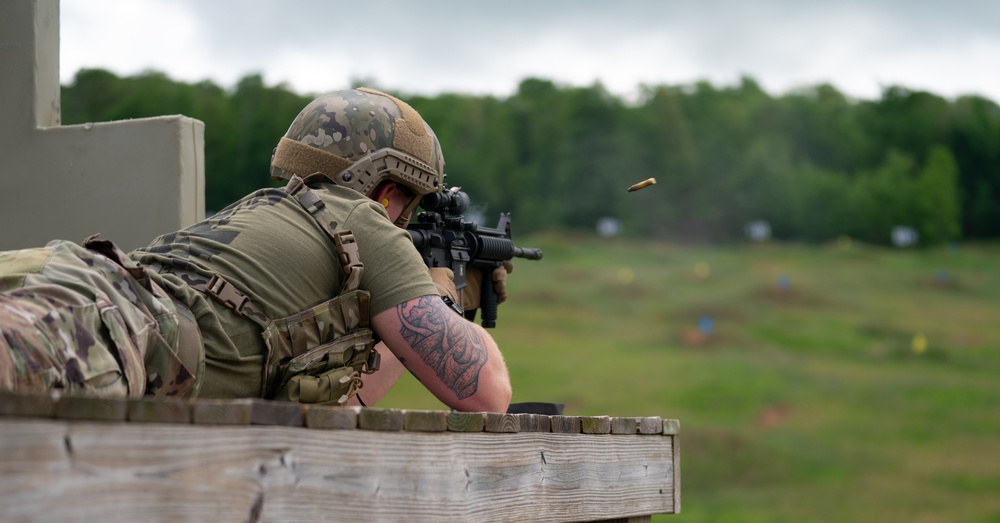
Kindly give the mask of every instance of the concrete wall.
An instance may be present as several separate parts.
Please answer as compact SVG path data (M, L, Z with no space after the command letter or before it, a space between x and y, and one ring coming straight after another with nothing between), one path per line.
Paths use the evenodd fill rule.
M179 115L69 126L60 126L59 65L59 0L3 0L0 4L0 250L40 246L53 239L80 240L97 232L128 250L147 244L155 236L185 227L204 218L204 124L198 120Z

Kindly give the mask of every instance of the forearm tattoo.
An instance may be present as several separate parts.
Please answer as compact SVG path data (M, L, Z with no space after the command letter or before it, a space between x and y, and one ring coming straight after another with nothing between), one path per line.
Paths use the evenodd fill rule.
M477 392L480 371L489 359L485 341L468 321L457 316L445 306L438 296L424 296L410 302L396 306L396 310L402 325L399 332L426 364L431 367L444 384L460 399L468 398Z

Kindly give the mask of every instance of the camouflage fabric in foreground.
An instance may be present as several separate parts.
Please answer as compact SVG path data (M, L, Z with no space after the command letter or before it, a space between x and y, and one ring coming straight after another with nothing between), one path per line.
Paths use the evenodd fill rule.
M102 397L187 396L194 392L201 348L191 356L184 357L177 354L179 311L167 294L144 277L139 282L132 274L142 275L142 269L128 260L111 242L92 239L85 244L93 250L65 241L53 241L43 248L0 252L0 390L25 392L58 389Z

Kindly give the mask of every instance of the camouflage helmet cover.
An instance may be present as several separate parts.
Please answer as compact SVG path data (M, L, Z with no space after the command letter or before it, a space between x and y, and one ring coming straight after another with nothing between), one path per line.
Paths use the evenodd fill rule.
M287 180L294 174L306 179L319 175L338 185L349 187L368 196L384 181L389 180L404 184L419 196L442 190L444 159L438 140L432 130L412 107L393 96L366 88L325 93L307 105L294 120L272 156L271 174L274 179Z

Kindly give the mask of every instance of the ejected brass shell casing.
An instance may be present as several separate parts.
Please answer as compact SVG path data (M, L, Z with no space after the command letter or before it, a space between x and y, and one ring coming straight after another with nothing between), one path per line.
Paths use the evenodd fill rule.
M655 184L657 179L653 178L647 178L649 179L637 183L633 185L628 188L628 192L633 192Z

